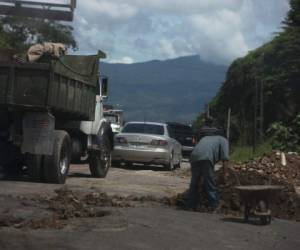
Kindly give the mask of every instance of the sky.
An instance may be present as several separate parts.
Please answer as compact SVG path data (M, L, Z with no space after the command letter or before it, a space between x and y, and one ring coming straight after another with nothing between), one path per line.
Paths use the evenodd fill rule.
M246 55L248 51L255 49L271 39L281 28L281 23L289 9L288 0L148 0L78 0L73 23L75 30L74 34L79 46L79 54L94 54L99 48L108 54L107 62L116 63L132 63L152 60L156 59L163 60L182 56L198 54L203 60L211 63L227 65L236 58Z

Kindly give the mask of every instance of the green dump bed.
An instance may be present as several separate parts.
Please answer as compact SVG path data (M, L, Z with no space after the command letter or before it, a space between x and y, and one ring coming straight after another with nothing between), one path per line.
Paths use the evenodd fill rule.
M57 59L50 59L42 63L20 63L2 60L0 62L0 108L19 111L33 110L40 111L50 111L55 117L60 119L83 120L94 120L95 104L95 97L99 90L98 74L99 70L99 55L89 56L78 56L68 55Z

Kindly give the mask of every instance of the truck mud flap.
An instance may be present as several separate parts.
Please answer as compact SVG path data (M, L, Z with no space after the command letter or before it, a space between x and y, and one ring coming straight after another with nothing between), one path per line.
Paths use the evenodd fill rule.
M22 149L22 153L28 153L36 155L52 155L53 153L54 138L55 122L55 118L51 114L45 113L26 113L23 118L23 141L21 149Z

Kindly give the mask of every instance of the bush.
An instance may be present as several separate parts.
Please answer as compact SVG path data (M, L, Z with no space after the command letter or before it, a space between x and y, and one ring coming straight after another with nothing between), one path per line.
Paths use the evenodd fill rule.
M284 151L294 151L298 152L300 149L300 134L299 136L300 128L300 115L299 113L293 121L292 121L290 125L283 124L282 122L276 122L271 125L267 132L273 139L272 142L272 147L279 150Z

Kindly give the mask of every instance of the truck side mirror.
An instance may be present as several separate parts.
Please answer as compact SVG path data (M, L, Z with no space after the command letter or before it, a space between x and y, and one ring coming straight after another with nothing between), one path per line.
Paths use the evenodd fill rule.
M104 76L101 76L100 79L101 86L100 87L100 95L105 98L107 98L108 94L108 77Z

